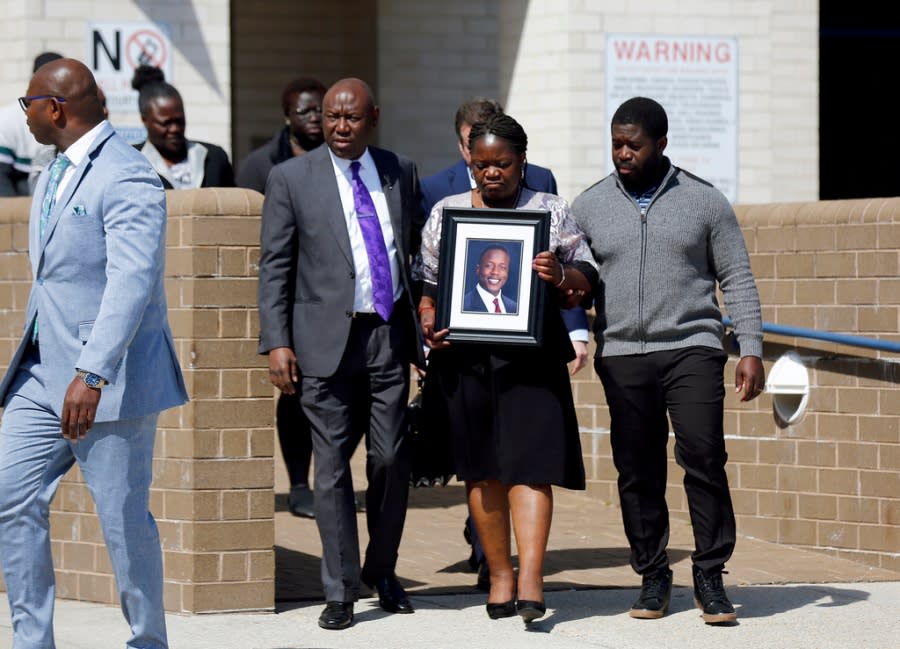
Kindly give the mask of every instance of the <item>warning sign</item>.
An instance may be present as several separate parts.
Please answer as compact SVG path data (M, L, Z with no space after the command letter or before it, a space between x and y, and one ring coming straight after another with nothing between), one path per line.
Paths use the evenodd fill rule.
M607 34L605 83L606 91L606 129L614 112L627 99L637 96L650 97L659 102L667 112L669 125L667 155L674 164L702 177L716 186L732 202L737 201L738 39L733 36L693 36L627 33L623 34ZM607 155L607 171L613 171L611 156Z
M124 113L135 114L137 110L137 92L131 88L131 82L135 69L141 65L155 66L163 70L166 80L172 82L172 50L169 25L157 23L89 23L87 38L88 64L107 98L107 105L110 113Z

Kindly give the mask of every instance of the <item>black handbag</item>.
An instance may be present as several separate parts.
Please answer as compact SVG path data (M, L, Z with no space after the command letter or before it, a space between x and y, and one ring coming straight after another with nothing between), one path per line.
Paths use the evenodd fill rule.
M410 487L424 487L445 486L454 474L450 434L446 424L446 417L441 417L440 413L443 401L427 384L421 375L418 380L418 391L408 405L407 412L408 429L407 442L410 447L411 462L410 475Z

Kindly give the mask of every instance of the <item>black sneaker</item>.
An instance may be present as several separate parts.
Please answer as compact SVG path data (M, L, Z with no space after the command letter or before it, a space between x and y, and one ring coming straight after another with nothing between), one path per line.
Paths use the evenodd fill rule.
M709 575L705 574L695 565L693 569L694 598L696 606L702 611L702 618L708 624L726 624L736 622L737 616L734 608L726 594L722 579L722 572L717 572Z
M641 591L639 597L630 609L629 615L634 618L643 619L658 619L665 615L670 601L673 579L673 572L668 567L643 575Z

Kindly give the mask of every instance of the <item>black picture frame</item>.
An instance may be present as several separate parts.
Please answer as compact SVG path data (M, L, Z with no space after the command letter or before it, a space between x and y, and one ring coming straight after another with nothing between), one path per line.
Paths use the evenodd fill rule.
M513 210L460 207L445 207L443 211L436 313L436 329L449 328L447 340L452 342L505 344L539 346L543 338L543 316L546 297L546 285L531 268L531 261L537 253L549 249L550 215L549 210ZM488 311L485 301L478 297L474 281L481 251L504 247L509 257L507 278L500 288L504 306L495 305L493 309L502 308L502 313Z

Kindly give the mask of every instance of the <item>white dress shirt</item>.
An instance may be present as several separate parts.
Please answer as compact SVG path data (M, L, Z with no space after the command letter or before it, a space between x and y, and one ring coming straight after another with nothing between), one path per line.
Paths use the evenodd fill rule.
M70 162L70 165L66 168L60 181L57 187L56 200L60 197L74 175L77 168L85 158L92 147L94 142L102 129L107 122L104 120L91 129L72 144L63 152Z
M353 312L374 312L371 276L367 250L357 217L351 181L352 173L350 166L352 161L337 157L329 148L329 153L334 169L350 241L355 270L355 286ZM386 200L377 168L367 148L358 159L360 166L359 175L368 190L374 204L384 238L390 265L394 300L398 300L402 292L397 249Z
M503 300L502 291L495 296L491 293L483 288L479 282L476 286L476 291L484 303L488 312L492 313L496 313L494 299L497 299L497 303L499 306L501 313L507 313Z

